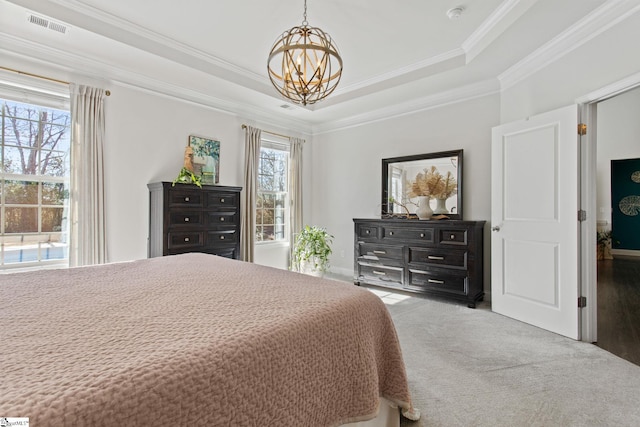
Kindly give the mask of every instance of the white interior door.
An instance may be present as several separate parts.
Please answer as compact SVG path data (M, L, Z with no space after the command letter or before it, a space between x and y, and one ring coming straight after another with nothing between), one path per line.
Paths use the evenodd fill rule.
M491 295L493 311L575 339L579 339L578 280L579 271L578 254L579 159L577 126L578 106L570 106L521 121L503 125L492 129L492 278Z

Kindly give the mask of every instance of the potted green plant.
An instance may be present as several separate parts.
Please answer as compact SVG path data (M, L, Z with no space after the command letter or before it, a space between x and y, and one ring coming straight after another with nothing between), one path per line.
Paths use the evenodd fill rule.
M292 270L316 276L323 276L329 267L329 257L332 252L331 245L333 237L323 228L306 225L300 233L295 236L292 254Z

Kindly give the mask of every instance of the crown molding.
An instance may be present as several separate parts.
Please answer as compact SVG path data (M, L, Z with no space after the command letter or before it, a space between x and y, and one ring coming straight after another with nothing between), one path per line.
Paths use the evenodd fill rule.
M65 22L77 27L142 50L228 81L245 86L266 94L270 94L271 86L268 77L253 72L217 57L140 26L121 18L77 0L50 0L43 2L36 0L6 0L20 6Z
M522 81L591 40L640 10L640 4L635 0L619 0L606 2L569 28L502 73L498 77L502 90L506 90Z
M68 74L114 84L205 107L224 113L245 117L275 126L310 135L330 132L363 125L442 106L496 93L499 88L496 80L489 80L442 92L418 99L394 105L367 113L360 114L336 121L329 121L320 125L311 125L303 120L289 118L262 110L246 104L225 100L167 82L158 80L82 55L78 55L52 47L29 41L0 32L0 52L20 57L29 62L37 62L42 65L54 66Z
M486 46L485 42L497 28L509 15L518 6L524 2L521 0L505 0L462 44L462 48L467 55L469 61L479 54Z
M301 133L310 134L310 127L305 121L283 117L243 103L233 102L212 96L181 86L151 78L84 55L78 55L50 46L46 46L19 38L6 33L0 32L0 52L6 55L18 57L30 63L36 63L43 66L50 66L81 79L90 79L118 85L206 107L222 113L252 118L272 125L287 128Z
M337 88L334 93L337 96L360 90L366 88L382 84L391 80L397 79L414 72L418 72L422 70L447 61L465 56L464 49L458 48L439 55L434 56L426 59L394 70L390 72L386 73L354 83L342 88Z
M500 93L499 82L495 79L491 79L433 94L425 97L393 105L388 107L338 120L325 123L313 126L313 135L319 135L339 131L416 113L495 94Z

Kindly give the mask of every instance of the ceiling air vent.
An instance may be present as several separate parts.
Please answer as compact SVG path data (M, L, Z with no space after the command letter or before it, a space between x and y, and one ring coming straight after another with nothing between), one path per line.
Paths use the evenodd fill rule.
M28 17L28 22L60 33L64 34L68 31L68 27L65 25L37 15L29 14Z
M30 23L41 26L45 28L47 28L50 22L46 19L38 16L33 15L29 15L28 19Z

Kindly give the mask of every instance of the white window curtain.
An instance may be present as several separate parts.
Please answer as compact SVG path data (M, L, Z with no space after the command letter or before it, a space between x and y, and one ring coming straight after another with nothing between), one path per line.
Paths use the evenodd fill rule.
M289 184L290 206L290 232L291 250L293 250L295 236L302 228L303 215L302 192L302 148L305 141L303 139L291 137L290 140L290 161Z
M78 266L107 263L104 179L103 148L105 135L104 90L82 85L70 84L71 99L70 97L72 125L71 136L71 168L70 185L71 191L69 221L70 227L69 260L70 266Z
M258 174L260 152L261 134L262 130L249 126L245 126L245 172L243 194L243 201L241 211L241 258L245 261L250 262L254 262L254 251L255 229L256 193Z

